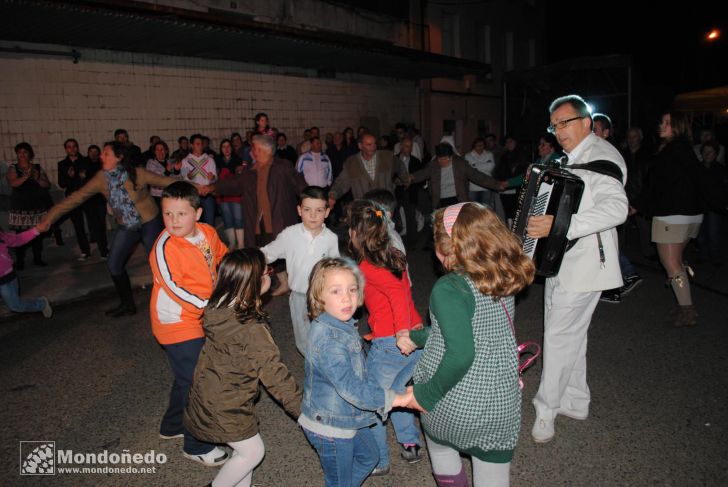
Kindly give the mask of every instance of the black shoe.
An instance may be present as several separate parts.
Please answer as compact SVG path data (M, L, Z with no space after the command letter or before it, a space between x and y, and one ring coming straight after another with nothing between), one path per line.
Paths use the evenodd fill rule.
M117 313L126 306L125 305L124 303L121 303L119 304L113 308L108 309L104 312L106 316L111 316Z
M408 463L413 464L420 462L422 459L420 452L421 448L417 445L413 445L406 447L401 444L401 457L407 461Z
M15 269L18 271L24 270L25 266L25 262L23 260L19 260L15 262Z
M35 260L33 261L34 265L41 267L45 267L49 265L45 262L41 260Z
M617 304L621 303L621 294L619 289L608 290L602 291L601 295L599 299L602 302L613 304Z
M625 295L629 293L639 286L644 280L638 275L633 275L625 278L624 281L624 286L620 290L620 295Z
M377 467L372 471L370 475L371 477L384 476L388 475L390 471L390 467L388 466L383 468Z
M133 304L122 304L117 310L113 312L108 314L109 316L114 318L126 316L132 316L136 314L136 306Z

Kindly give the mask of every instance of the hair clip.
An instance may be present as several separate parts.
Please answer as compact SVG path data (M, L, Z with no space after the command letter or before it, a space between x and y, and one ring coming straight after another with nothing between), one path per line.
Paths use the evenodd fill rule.
M380 218L382 218L383 214L381 210L375 210L375 215Z

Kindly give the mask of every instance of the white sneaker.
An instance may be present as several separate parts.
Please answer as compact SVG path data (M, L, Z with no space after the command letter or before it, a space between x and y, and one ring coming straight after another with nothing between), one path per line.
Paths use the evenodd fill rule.
M159 433L159 437L162 439L167 440L175 439L184 437L184 434L182 433L170 435L165 435L161 433Z
M588 413L583 413L578 411L562 408L557 408L556 413L559 415L565 416L573 419L582 421L588 419Z
M546 443L551 441L555 436L554 421L541 418L537 418L532 429L532 436L535 442L540 443Z
M215 467L222 465L228 460L230 454L218 447L214 447L210 452L200 455L193 455L183 452L183 455L187 458L206 466Z
M80 262L84 262L85 261L89 258L89 254L83 253L81 253L79 257L76 260Z
M40 298L44 301L44 306L42 310L42 313L45 318L51 318L53 314L53 311L48 299L45 297Z

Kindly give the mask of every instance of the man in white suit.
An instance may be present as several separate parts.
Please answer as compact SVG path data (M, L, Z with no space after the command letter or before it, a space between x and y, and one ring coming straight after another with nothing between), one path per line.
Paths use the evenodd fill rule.
M590 170L572 169L586 183L578 211L572 216L567 238L578 242L565 254L558 276L546 279L544 299L544 336L543 369L539 389L533 401L536 411L536 420L532 430L533 439L541 444L550 441L555 437L554 421L557 414L581 420L588 418L590 394L586 379L587 331L602 290L616 288L623 284L618 257L618 239L615 227L626 221L628 202L624 189L626 178L626 166L621 155L611 144L592 133L592 120L585 102L580 96L572 95L556 99L550 106L550 132L554 133L568 157L567 167L599 160L615 164L621 171L621 181L615 177ZM532 238L547 237L553 221L553 215L530 217L527 231Z

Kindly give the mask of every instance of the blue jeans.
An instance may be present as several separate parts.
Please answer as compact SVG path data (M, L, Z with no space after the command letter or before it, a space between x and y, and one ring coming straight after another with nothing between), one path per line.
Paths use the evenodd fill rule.
M209 195L200 198L203 211L201 221L214 227L216 204L215 197Z
M364 428L357 430L356 437L349 439L327 437L312 432L303 428L305 435L319 456L324 475L325 487L359 487L369 475L378 462L378 456L376 443L369 428Z
M12 280L4 284L0 284L0 296L10 310L14 312L37 312L43 310L45 303L41 298L30 298L24 299L19 297L19 282L17 277Z
M174 377L174 381L170 392L168 408L164 415L160 428L160 434L171 436L181 433L185 434L183 451L194 456L207 453L213 449L215 445L197 440L183 427L183 418L188 396L199 354L204 344L204 338L200 338L163 346L168 358Z
M471 201L483 204L494 210L495 210L492 200L494 196L490 190L485 189L483 190L473 191L469 191L469 197L470 201Z
M623 254L620 249L619 254L619 261L621 272L623 279L637 274L636 270L630 260Z
M403 355L397 347L395 337L386 337L384 338L375 338L372 342L367 358L367 372L375 377L380 386L385 389L392 389L398 393L404 392L406 385L412 377L415 366L422 352L421 350L417 350L408 356ZM406 411L392 411L389 416L393 425L398 442L402 444L414 444L421 445L419 430L416 426L413 413ZM379 420L371 429L378 447L380 460L378 466L380 468L386 468L389 464L389 453L386 426Z
M224 228L229 229L227 228L243 229L243 217L241 204L237 202L221 202L221 210L224 223Z
M142 225L140 229L134 230L119 226L116 231L113 238L107 262L108 267L112 276L119 276L125 273L125 266L136 244L141 240L148 254L153 247L154 243L164 227L162 221L161 216L157 215L154 219Z

